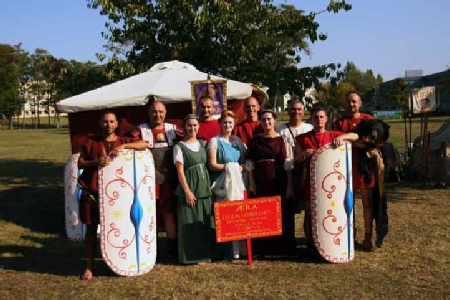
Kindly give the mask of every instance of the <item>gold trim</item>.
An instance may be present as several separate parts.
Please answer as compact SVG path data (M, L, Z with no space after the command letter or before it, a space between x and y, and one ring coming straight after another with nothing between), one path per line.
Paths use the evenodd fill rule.
M223 94L223 100L222 98L223 104L223 109L227 111L227 80L225 79L211 79L207 80L200 80L190 81L191 87L191 104L192 112L193 114L197 114L196 110L197 104L197 98L195 92L195 85L201 84L220 83L222 84Z

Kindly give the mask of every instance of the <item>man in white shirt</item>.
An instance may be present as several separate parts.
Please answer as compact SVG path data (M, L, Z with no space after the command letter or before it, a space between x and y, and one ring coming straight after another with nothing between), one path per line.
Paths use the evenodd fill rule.
M277 132L281 134L285 140L287 144L292 147L292 152L295 156L297 147L295 137L301 134L311 131L314 128L311 124L303 122L304 113L305 111L303 102L299 98L295 98L288 102L288 108L289 122L281 124L277 129ZM294 165L292 180L293 180L292 185L294 192L293 194L294 200L292 203L297 207L293 208L296 213L300 213L304 208L304 202L300 194L300 185L302 181L301 175L302 173L301 169L301 165Z

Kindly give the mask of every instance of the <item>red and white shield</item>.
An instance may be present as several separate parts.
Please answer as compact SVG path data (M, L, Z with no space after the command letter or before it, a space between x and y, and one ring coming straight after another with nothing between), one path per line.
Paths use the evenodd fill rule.
M156 239L157 235L156 220L155 187L155 169L152 155L149 150L142 151L124 150L107 166L99 169L99 196L102 256L107 264L116 274L124 276L134 276L148 273L153 267L156 260Z
M353 223L353 210L347 215L344 205L346 192L348 188L352 189L351 174L351 143L347 143L347 151L345 145L337 148L331 144L324 145L317 150L312 157L310 165L311 169L310 179L311 193L311 213L313 237L317 249L323 258L330 262L337 263L342 263L350 261L354 258Z

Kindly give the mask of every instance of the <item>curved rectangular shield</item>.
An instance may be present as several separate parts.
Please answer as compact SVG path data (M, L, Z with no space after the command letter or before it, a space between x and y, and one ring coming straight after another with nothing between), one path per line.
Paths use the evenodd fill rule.
M74 154L68 157L65 164L64 173L65 201L65 226L67 237L71 240L76 241L80 241L84 240L85 230L85 225L81 221L79 217L79 204L80 188L78 184L78 178L82 171L78 169L78 159L80 155L78 152L78 154Z
M134 276L148 273L153 267L156 260L156 239L157 235L156 226L155 181L155 169L152 155L149 150L142 151L126 150L119 153L108 166L99 169L99 194L101 245L102 255L106 263L116 274L124 276Z
M337 263L342 263L351 261L354 257L353 224L353 203L351 167L351 144L346 142L344 145L337 148L331 144L324 145L317 150L312 157L310 165L311 169L310 179L311 187L311 213L313 236L316 247L323 258L330 262Z

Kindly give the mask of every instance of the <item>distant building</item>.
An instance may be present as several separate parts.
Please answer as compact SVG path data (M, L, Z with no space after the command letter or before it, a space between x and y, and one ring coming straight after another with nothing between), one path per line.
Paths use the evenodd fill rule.
M23 98L26 100L19 115L20 118L35 118L38 114L40 118L41 117L55 116L56 112L54 107L46 105L47 102L50 96L46 91L43 95L36 95L33 91L33 85L36 85L36 82L33 81L28 83L23 90ZM60 116L67 116L67 113L60 113Z
M450 113L450 70L423 76L423 70L409 70L405 72L405 77L393 79L382 83L376 90L376 100L371 109L374 110L397 110L402 108L397 105L391 96L397 91L397 83L399 79L402 79L409 89L418 88L428 86L435 86L438 99L437 109L439 112Z

